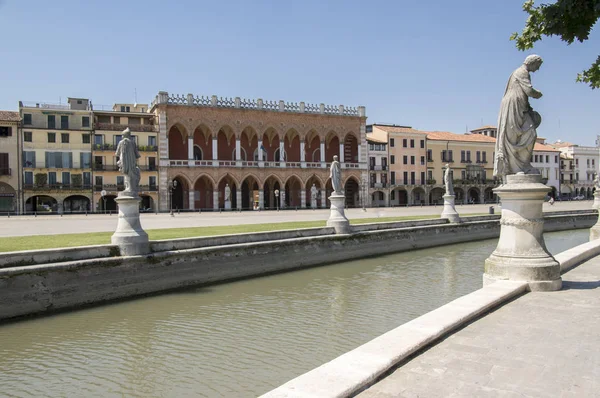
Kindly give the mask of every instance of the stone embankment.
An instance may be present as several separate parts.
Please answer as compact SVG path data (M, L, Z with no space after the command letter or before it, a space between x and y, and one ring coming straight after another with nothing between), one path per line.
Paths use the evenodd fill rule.
M179 239L150 242L152 254L139 256L120 257L116 246L109 245L81 248L5 253L0 256L0 320L67 309L187 287L210 284L292 270L371 256L497 237L500 231L499 216L466 217L464 224L450 224L444 219L368 224L353 227L353 234L333 235L333 228L315 228L293 231L284 231L200 238ZM598 220L595 210L564 214L553 213L545 216L545 232L591 227Z

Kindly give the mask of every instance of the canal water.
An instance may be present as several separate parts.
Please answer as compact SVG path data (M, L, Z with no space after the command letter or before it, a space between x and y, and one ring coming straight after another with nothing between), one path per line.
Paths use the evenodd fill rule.
M484 261L495 248L497 239L382 256L283 274L173 293L8 324L0 326L0 395L12 397L36 396L53 397L187 397L250 397L259 395L376 337L397 326L481 287ZM545 234L548 249L554 254L588 241L589 229Z

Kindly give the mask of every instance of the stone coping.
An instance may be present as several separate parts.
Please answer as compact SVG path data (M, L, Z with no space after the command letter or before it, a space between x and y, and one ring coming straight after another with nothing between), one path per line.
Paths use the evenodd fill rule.
M286 383L262 396L266 398L319 397L346 397L353 396L375 383L387 372L400 365L412 355L434 343L438 340L486 314L490 311L528 292L528 282L498 281L466 295L402 325ZM600 254L600 239L570 249L555 256L561 265L561 274L586 261Z

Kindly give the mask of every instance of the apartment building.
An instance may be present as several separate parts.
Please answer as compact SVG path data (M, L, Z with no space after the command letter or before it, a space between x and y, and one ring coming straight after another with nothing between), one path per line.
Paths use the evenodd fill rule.
M20 212L20 198L21 192L19 155L20 151L19 134L20 117L18 112L4 111L0 111L0 213L9 212Z
M454 188L457 204L464 203L480 203L493 202L497 199L491 190L498 185L493 176L493 162L496 139L484 134L458 134L437 131L427 133L427 179L431 188L429 192L429 203L442 204L445 191L443 180L446 164L453 170Z
M389 180L388 145L388 136L387 132L372 125L366 125L367 136L369 171L369 190L370 202L365 205L376 207L382 207L389 206L390 187Z
M137 160L141 174L140 185L141 209L149 211L158 210L158 162L157 127L154 121L155 115L148 112L148 106L144 104L115 104L110 108L104 111L103 107L96 106L93 112L94 122L94 129L92 145L93 191L93 202L95 211L113 211L117 209L115 200L119 192L124 189L124 177L118 169L115 153L116 148L122 138L122 133L126 128L130 129L132 138L136 143L141 157Z
M600 160L600 148L589 146L582 146L566 142L558 141L553 144L548 144L561 152L560 157L560 193L561 197L566 199L582 195L586 198L591 198L595 189L593 183L594 177L598 172L598 163Z
M22 165L23 171L22 192L23 212L84 212L92 210L91 179L91 141L93 116L90 101L82 98L68 98L67 104L33 103L19 102L19 114L22 121Z
M551 188L552 190L549 194L552 198L557 198L560 190L560 159L561 151L551 146L545 144L545 139L540 137L537 141L534 147L531 164L537 169L539 170L542 177L542 182Z

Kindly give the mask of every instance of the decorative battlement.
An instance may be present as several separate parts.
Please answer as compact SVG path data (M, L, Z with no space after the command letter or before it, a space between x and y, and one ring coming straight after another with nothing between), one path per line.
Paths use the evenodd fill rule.
M167 92L161 90L152 102L151 109L160 104L194 106L226 108L263 110L267 111L316 114L362 117L366 117L366 109L364 106L354 107L345 107L343 104L338 106L321 104L317 105L313 104L286 102L282 100L278 101L264 101L260 98L255 100L243 99L239 97L231 98L231 97L203 96L194 96L193 94L181 95L171 95Z

